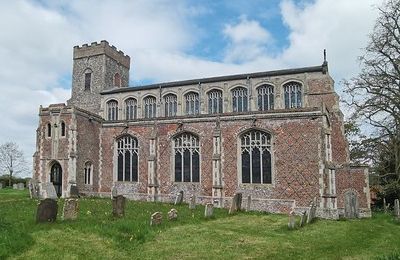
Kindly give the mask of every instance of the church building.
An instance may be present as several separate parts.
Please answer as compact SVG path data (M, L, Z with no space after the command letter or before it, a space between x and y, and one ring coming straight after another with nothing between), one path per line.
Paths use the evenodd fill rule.
M198 204L212 203L217 207L229 207L235 194L242 193L244 200L249 200L251 210L286 213L293 209L298 213L308 208L314 199L317 203L317 217L336 219L345 214L360 217L371 216L368 174L368 168L350 165L348 146L344 133L343 118L333 80L329 74L326 60L319 66L211 77L129 87L130 57L104 41L73 47L72 94L66 104L53 104L48 107L40 107L36 151L34 155L34 179L41 183L52 182L59 196L68 198L70 185L76 185L83 196L109 196L113 190L131 200L172 202L178 192L183 191L185 202L194 195Z

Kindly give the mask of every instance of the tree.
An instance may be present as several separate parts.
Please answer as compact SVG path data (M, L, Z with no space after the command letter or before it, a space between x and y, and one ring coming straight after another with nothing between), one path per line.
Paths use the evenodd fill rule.
M374 167L379 174L386 179L390 179L390 183L400 183L400 22L400 0L387 0L379 10L379 15L370 38L369 43L365 49L364 55L359 58L361 63L362 68L360 74L355 78L349 81L345 81L345 92L351 97L345 102L355 110L352 119L360 119L372 126L370 136L368 139L369 144L373 144L375 152L373 153Z
M12 180L13 174L16 174L24 172L27 170L27 165L24 158L23 153L19 148L17 144L13 142L9 142L2 144L0 147L0 170L3 172L7 172L7 173L9 177L9 186L13 185L11 184Z

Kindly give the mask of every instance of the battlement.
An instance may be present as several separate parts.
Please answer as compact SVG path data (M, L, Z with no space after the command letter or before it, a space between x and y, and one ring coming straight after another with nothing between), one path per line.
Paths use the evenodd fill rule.
M73 57L73 59L78 59L91 56L102 55L104 54L111 58L115 60L124 66L129 69L130 67L130 57L120 50L119 50L113 45L110 46L108 42L106 40L102 40L100 43L96 42L92 42L89 46L88 44L84 44L81 46L74 46Z

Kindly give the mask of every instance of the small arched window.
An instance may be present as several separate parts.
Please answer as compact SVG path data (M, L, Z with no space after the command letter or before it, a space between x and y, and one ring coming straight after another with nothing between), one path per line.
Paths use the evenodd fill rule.
M92 185L93 181L92 180L93 176L92 171L93 173L93 167L91 162L87 162L85 163L84 174L84 184L88 185Z
M293 108L301 108L302 106L302 86L300 83L296 82L289 82L284 85L284 91L285 107L286 109Z
M116 73L114 76L113 82L115 87L121 87L121 77L119 73Z
M266 84L267 85L263 85L257 88L258 96L258 110L261 111L271 110L274 109L274 90L273 86Z
M242 183L259 183L268 184L272 183L272 166L271 143L271 135L267 133L260 131L256 130L252 130L241 135L240 140L241 161L240 159L241 167Z
M190 92L185 95L186 105L186 114L189 115L194 115L199 114L199 94L194 92Z
M145 118L155 118L156 116L156 98L152 96L149 96L144 99L144 114Z
M64 122L61 122L61 135L62 137L66 136L66 126Z
M132 98L129 98L125 100L125 106L126 120L132 120L137 118L137 103L136 99Z
M214 114L223 113L223 106L222 91L220 90L212 90L208 92L208 108L209 114Z
M51 127L51 123L48 123L47 126L47 137L51 137L51 133L52 131Z
M232 90L232 106L233 112L244 112L248 110L248 98L247 89L242 87L238 87Z
M84 73L84 89L85 91L89 91L91 90L92 76L92 70L90 69L86 69Z
M171 117L176 116L177 112L177 96L173 94L169 94L164 97L165 109L165 116L167 117Z
M174 154L174 164L175 182L200 182L200 159L199 161L200 152L199 139L195 136L189 133L184 133L174 138L173 142Z
M138 153L139 149L138 144L138 140L130 135L127 135L117 139L117 181L127 181L138 182Z
M114 120L118 120L118 102L115 100L111 100L107 102L107 119L112 121Z

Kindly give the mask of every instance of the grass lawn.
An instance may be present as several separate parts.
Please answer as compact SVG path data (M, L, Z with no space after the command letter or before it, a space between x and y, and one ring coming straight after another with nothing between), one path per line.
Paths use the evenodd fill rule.
M400 259L400 224L393 221L392 217L384 214L374 214L372 219L337 221L318 220L312 224L300 229L287 230L287 216L283 215L256 213L240 213L232 216L222 209L215 209L215 218L208 220L203 219L204 207L199 206L192 212L187 205L175 206L168 204L127 201L126 214L123 219L114 219L111 215L111 199L97 199L86 198L80 200L80 212L79 219L75 221L61 221L61 215L63 200L59 200L59 218L55 223L35 224L35 218L37 201L29 198L28 192L8 189L1 189L0 194L0 259L142 259L312 259ZM155 227L149 227L150 214L156 211L162 211L165 220L168 211L172 208L178 209L178 220L174 222L164 221L162 225Z

